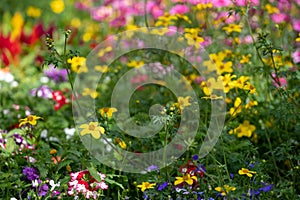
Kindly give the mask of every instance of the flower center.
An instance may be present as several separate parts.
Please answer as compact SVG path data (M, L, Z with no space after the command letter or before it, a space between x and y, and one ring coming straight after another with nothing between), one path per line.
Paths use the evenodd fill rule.
M93 130L91 131L95 130L95 126L93 125L89 125L89 130Z
M32 116L28 116L28 121L33 121L34 120Z

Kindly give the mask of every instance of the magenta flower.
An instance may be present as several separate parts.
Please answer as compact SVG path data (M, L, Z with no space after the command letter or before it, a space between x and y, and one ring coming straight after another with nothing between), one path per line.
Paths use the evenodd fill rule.
M176 5L171 8L169 13L172 15L179 14L184 14L188 12L189 12L189 7L185 5L179 4Z
M232 1L230 0L211 0L211 2L213 5L213 6L218 8L232 6Z
M92 18L95 20L99 21L103 21L105 20L111 16L113 12L113 9L114 8L105 6L102 6L98 7L92 8L90 13Z
M240 6L244 6L248 5L249 0L236 0L235 3L236 5ZM260 1L258 0L250 0L250 5L253 6L258 6L260 3Z
M289 17L285 14L283 13L276 13L272 15L271 18L273 22L279 24L277 23L281 23L288 22L289 21Z
M281 87L285 89L287 86L287 82L286 78L282 77L276 77L275 73L272 74L272 75L275 80L272 80L273 85L277 88L280 88Z
M293 19L292 24L294 30L300 32L300 19Z
M300 51L295 51L297 52L292 53L293 62L296 63L294 64L300 63Z

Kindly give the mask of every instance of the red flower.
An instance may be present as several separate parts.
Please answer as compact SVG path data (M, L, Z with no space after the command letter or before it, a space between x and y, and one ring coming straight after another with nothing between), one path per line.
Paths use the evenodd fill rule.
M4 65L7 66L13 61L15 63L17 63L19 59L19 56L21 52L21 48L20 43L17 39L12 40L10 34L6 36L4 36L0 31L0 50L1 60L2 60Z
M68 99L64 96L62 91L53 91L52 94L53 100L57 103L54 105L54 109L56 110L59 110L63 105L64 107L64 105L69 103L69 99Z

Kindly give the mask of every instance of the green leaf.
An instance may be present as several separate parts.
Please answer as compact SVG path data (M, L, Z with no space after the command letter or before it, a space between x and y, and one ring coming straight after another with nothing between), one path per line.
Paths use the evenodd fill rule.
M9 131L6 136L7 137L9 137L15 134L16 133L22 136L23 134L24 136L24 131L21 129L14 129L10 131Z
M13 138L8 138L7 140L6 147L6 151L10 153L12 153L15 149L17 145L16 144Z
M101 182L102 180L100 176L94 166L92 164L92 166L87 168L90 173L97 181Z

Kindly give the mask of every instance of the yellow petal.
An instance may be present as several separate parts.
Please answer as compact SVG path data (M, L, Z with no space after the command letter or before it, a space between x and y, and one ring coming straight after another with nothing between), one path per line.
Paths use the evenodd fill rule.
M98 131L94 131L93 130L92 135L95 139L99 139L101 136L100 132Z
M80 134L82 136L87 134L91 132L87 129L85 129L81 131Z

